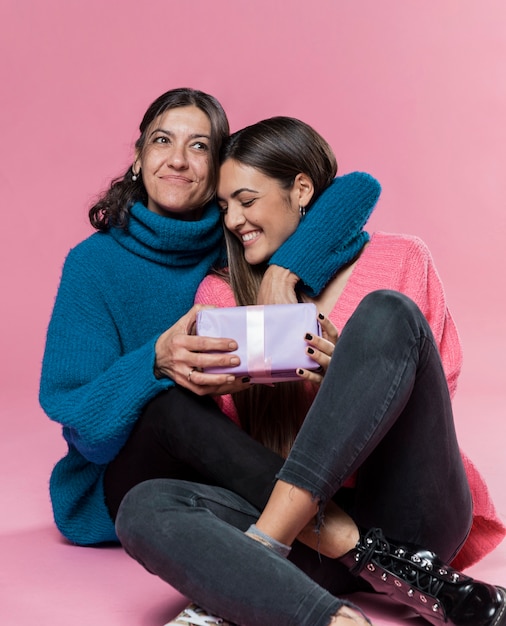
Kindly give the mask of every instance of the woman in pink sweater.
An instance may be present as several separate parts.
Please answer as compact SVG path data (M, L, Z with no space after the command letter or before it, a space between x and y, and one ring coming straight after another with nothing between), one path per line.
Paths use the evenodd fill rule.
M196 585L185 579L185 592L199 601L197 558L210 575L207 603L212 596L215 611L246 626L274 624L345 624L351 618L363 624L360 614L337 599L337 595L359 589L372 589L412 608L431 624L506 626L506 590L472 579L457 571L480 559L501 541L505 533L480 475L459 450L450 406L463 358L457 332L445 301L443 288L426 245L415 237L376 233L349 264L339 266L319 297L310 297L293 274L294 301L313 301L319 310L323 337L306 335L307 351L320 366L320 371L298 370L302 383L252 387L242 393L217 399L224 411L261 443L286 459L267 505L257 513L236 494L213 487L187 485L184 492L167 483L164 505L150 503L149 485L135 492L136 508L143 498L142 545L132 540L128 550L154 572L178 587L178 577L191 571ZM254 304L267 260L290 236L324 190L332 209L329 181L336 175L335 159L329 145L307 125L290 118L272 118L233 134L223 156L218 194L227 230L229 273L208 276L199 288L196 301L221 307ZM165 529L163 555L148 539L153 522ZM299 578L290 561L309 576L306 583Z

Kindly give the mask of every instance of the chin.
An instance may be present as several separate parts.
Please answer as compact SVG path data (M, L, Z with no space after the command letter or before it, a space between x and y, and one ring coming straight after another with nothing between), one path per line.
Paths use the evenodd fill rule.
M263 257L261 258L255 257L251 259L245 257L245 259L249 265L255 266L258 265L266 263L269 259L271 257Z

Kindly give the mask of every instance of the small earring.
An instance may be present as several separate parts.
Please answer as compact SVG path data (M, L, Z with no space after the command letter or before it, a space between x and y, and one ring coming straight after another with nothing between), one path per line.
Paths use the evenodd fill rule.
M135 182L137 181L139 177L139 173L135 173L132 171L131 179L134 183Z
M299 213L301 220L306 214L306 207L304 206L299 206Z

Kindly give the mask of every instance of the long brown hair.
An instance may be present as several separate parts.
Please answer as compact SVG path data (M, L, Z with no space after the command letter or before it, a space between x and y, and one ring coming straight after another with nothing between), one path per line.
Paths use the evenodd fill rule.
M219 152L223 142L229 136L229 126L227 117L220 103L212 96L201 91L188 88L179 88L168 91L157 98L148 108L144 115L139 127L140 135L135 144L136 152L141 153L144 148L148 132L154 120L170 109L188 106L195 106L202 110L209 118L211 125L210 152L210 176L209 193L206 202L214 196L218 172ZM89 219L92 226L98 230L105 231L112 227L126 228L128 224L129 210L137 201L147 204L147 193L140 175L136 180L132 180L132 164L125 173L112 181L109 188L105 193L89 210Z
M298 174L303 173L313 180L314 194L306 210L310 210L312 203L333 181L337 172L337 162L331 147L313 128L301 121L290 117L274 117L249 126L231 135L222 150L220 157L221 164L230 159L254 168L278 182L282 189L290 191ZM255 385L245 391L234 395L234 400L242 425L254 438L281 455L286 456L311 404L312 398L306 386L299 382L278 384L274 387ZM258 291L267 264L251 265L245 261L243 247L237 238L224 228L230 273L224 278L230 282L238 306L256 304Z

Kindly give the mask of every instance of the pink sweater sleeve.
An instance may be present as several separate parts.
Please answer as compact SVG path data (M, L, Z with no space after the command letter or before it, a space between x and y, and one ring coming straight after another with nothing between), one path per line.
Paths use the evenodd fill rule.
M229 307L236 306L235 299L230 285L223 279L215 274L211 274L206 276L199 286L195 298L195 303L200 304L213 305L219 307Z
M195 303L200 304L213 305L219 307L232 307L237 305L231 288L223 279L215 275L209 275L204 278L197 291L195 298ZM239 424L239 418L231 395L216 396L214 399L221 410L225 414L236 423Z
M404 262L408 265L403 273L403 283L398 290L409 296L416 302L427 319L430 325L439 349L449 388L451 397L455 395L459 375L461 371L463 358L460 340L456 326L448 308L444 288L442 282L433 261L430 251L423 241L415 237L409 237L409 244Z

